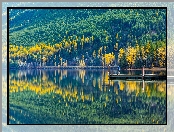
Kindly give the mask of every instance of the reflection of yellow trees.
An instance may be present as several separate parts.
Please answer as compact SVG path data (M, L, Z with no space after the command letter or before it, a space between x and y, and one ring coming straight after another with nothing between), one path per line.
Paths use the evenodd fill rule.
M114 84L114 91L118 96L118 86L117 88Z
M104 82L107 86L109 83L109 79L108 81L109 77L107 72L105 72L105 74L101 77L104 77Z
M120 87L120 91L121 89L123 91L125 87L125 86L124 82L120 81L119 83Z
M46 94L55 93L59 95L61 95L64 100L65 101L69 101L73 102L74 100L77 101L82 100L84 102L86 100L93 101L94 99L93 95L91 94L85 94L82 89L81 93L80 91L78 91L77 87L72 88L72 85L71 88L69 86L62 88L59 87L55 84L51 82L47 81L40 83L35 84L32 82L22 81L10 80L10 84L9 88L11 93L16 92L28 91L32 91L36 93L37 94L42 95Z
M66 77L67 77L67 70L63 70L63 71L62 75Z
M49 78L47 77L45 72L43 72L42 80L45 81Z
M82 86L81 89L77 85L73 85L73 82L66 84L66 86L61 87L55 83L55 79L54 81L50 81L48 80L49 78L46 74L46 72L42 72L42 78L40 79L34 76L32 80L27 80L27 78L18 78L18 80L14 79L14 75L10 76L10 83L9 88L10 92L31 91L35 92L37 94L42 95L48 93L55 93L61 95L64 100L72 101L76 101L83 100L81 101L89 100L93 101L94 99L93 95L84 93L84 89ZM166 94L166 82L144 83L144 90L142 90L142 82L140 81L121 81L115 82L110 80L109 82L108 78L107 71L103 71L103 76L96 79L96 78L92 80L93 87L98 88L98 90L104 92L108 92L108 89L110 89L114 88L114 93L119 94L119 90L128 92L126 93L128 94L135 93L137 97L140 93L142 93L143 92L149 96L165 96ZM79 73L80 78L81 78L83 83L85 83L84 80L85 74L85 70L81 70ZM58 79L60 85L61 81L60 79L62 75L67 77L67 71L65 70L63 71L58 71L61 75ZM107 96L106 96L105 100L109 100ZM23 76L27 76L24 73ZM56 74L56 72L53 73ZM107 85L109 86L104 86Z
M113 81L109 80L108 72L107 71L103 71L101 80L102 80L103 85L106 85L113 86ZM98 82L98 84L100 83L102 82Z
M102 88L101 79L99 78L97 80L98 84L98 88L100 89L101 92Z
M125 89L129 92L127 93L136 92L136 95L138 95L140 88L141 84L140 86L140 82L132 81L127 81L126 84L126 88L128 89Z
M79 76L82 80L83 84L84 82L85 72L87 71L83 70L79 70Z
M59 82L63 79L63 77L67 77L67 70L63 70L63 71L58 70L58 74L60 74ZM56 74L56 73L55 73ZM61 73L61 74L60 73Z
M93 87L96 87L96 79L93 79Z
M159 84L157 88L157 91L161 92L165 92L166 90L166 82L163 82Z
M136 94L137 97L141 92L145 92L149 98L151 95L152 97L152 91L154 91L156 96L158 95L156 94L162 93L162 96L165 96L166 94L166 82L162 82L150 83L146 83L145 81L144 87L145 91L144 91L142 87L143 83L142 85L143 82L139 81L140 82L136 81L119 81L119 86L121 91L126 90L128 94L132 93L133 92L137 93ZM115 91L117 95L118 92L117 89L116 91L117 87L114 91ZM154 97L154 92L153 95Z
M33 82L21 81L17 80L19 81L14 80L10 80L10 84L9 88L10 90L8 91L13 92L19 92L28 90L31 91L35 92L36 94L45 95L43 94L54 92L54 91L56 87L51 81L49 84L45 82L44 84L44 81L41 85L41 83L33 84Z

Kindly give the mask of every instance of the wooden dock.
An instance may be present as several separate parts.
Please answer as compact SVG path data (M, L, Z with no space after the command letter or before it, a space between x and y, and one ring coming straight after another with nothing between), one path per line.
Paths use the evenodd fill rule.
M117 68L117 74L111 74L110 71L110 65L108 68L108 75L110 80L114 80L112 79L119 80L167 80L167 75L150 74L145 74L145 69L143 65L142 69L142 74L138 75L123 74L119 74L120 72Z
M119 80L140 80L138 79L147 80L167 80L167 76L165 75L150 74L144 74L144 76L140 75L135 75L121 74L116 75L118 74L110 74L109 77L110 80L114 80L112 79Z

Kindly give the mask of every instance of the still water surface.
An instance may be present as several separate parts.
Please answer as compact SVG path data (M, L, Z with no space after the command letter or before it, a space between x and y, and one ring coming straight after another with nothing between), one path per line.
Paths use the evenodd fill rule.
M166 124L166 81L144 81L140 80L136 81L114 80L109 80L107 70L84 70L79 70L11 70L9 76L9 123L12 124ZM136 74L134 71L130 74Z

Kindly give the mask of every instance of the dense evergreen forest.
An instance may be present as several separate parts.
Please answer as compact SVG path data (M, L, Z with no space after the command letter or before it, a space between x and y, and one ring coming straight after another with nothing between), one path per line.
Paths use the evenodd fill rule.
M166 67L166 9L27 9L14 9L9 11L9 59L10 67L27 66L31 67L44 66L71 66L69 65L78 66L96 66L119 65L123 68L139 68L143 66L151 68L154 67Z

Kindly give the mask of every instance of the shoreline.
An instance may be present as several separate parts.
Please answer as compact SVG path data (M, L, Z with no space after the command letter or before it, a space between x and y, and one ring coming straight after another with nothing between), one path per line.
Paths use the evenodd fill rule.
M110 66L110 68L107 66L44 66L40 67L33 67L27 68L23 67L19 68L10 68L10 70L31 70L44 69L42 70L47 69L106 69L110 70L109 69L113 70L117 68L117 66ZM167 70L167 68L163 68L156 67L152 68L144 68L144 70L147 70L154 71L152 70L156 71L160 70L165 71ZM122 69L120 70L134 71L138 70L142 70L142 68L140 68L134 69L136 68L130 69L130 68L128 69ZM170 71L174 71L174 69L170 69ZM8 70L5 68L4 68L4 69Z

